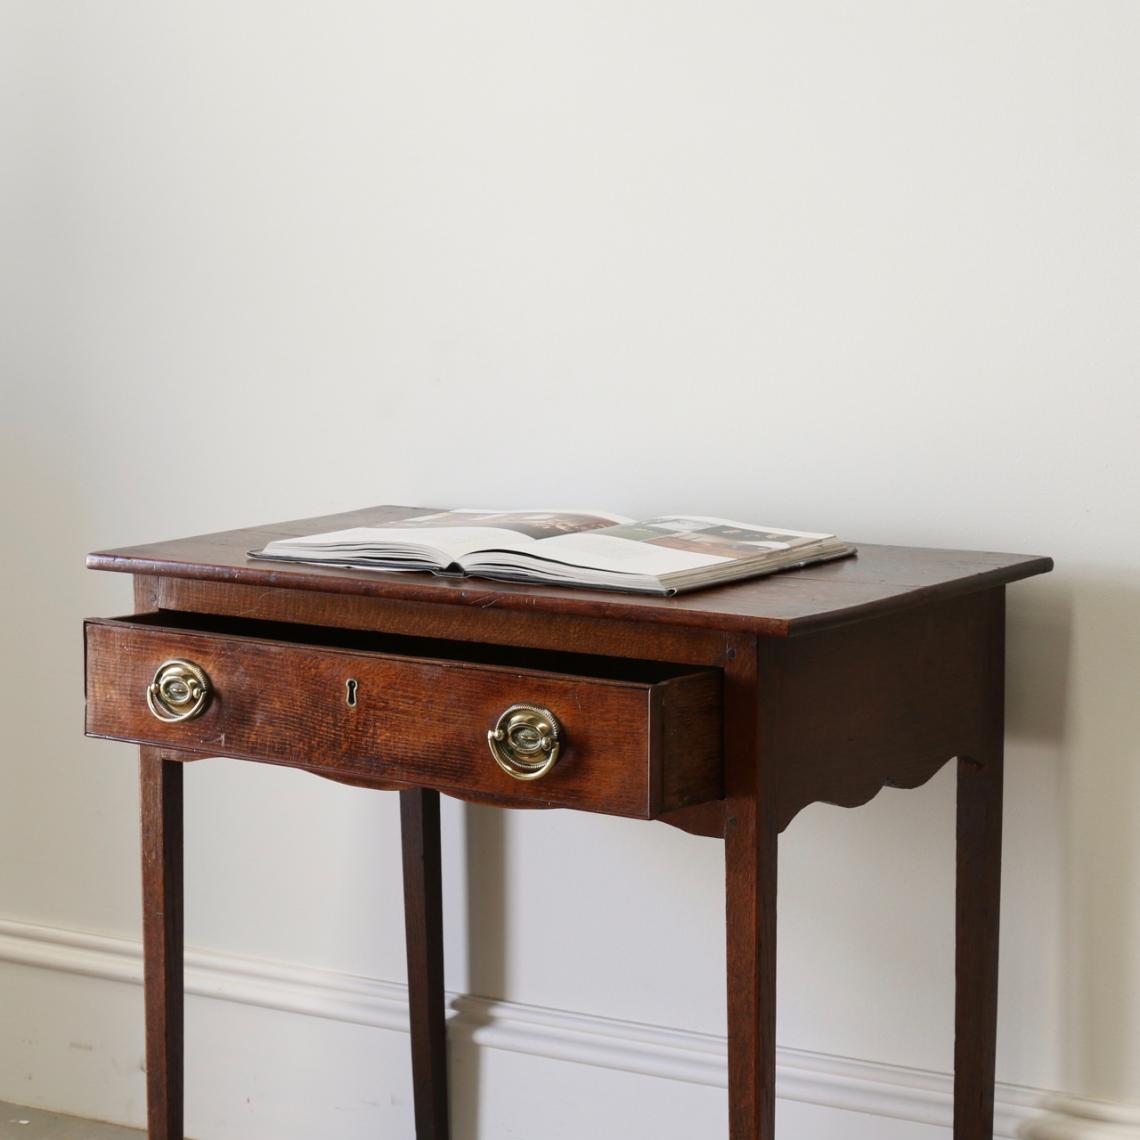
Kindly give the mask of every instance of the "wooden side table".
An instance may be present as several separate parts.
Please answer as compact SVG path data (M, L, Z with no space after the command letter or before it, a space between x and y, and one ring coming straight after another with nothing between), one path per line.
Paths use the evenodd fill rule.
M774 1140L777 839L796 814L811 802L862 805L884 786L918 787L952 758L958 764L955 1103L954 1140L987 1140L992 1136L1003 755L1004 586L1052 568L1049 558L866 545L851 559L667 599L400 574L363 573L249 560L245 554L273 539L407 517L413 509L390 507L93 554L89 566L134 574L136 614L86 625L87 734L141 744L142 846L150 1140L183 1137L182 762L215 755L286 765L360 786L400 791L416 1133L418 1140L445 1140L449 1133L443 974L438 793L508 808L569 808L664 822L726 842L729 1140Z

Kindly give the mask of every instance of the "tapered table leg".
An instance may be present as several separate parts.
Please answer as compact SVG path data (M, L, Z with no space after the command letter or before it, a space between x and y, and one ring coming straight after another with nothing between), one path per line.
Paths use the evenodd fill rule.
M418 789L400 792L405 914L416 1140L445 1140L449 1137L446 1026L445 1019L439 793Z
M957 841L956 1010L954 1109L954 1140L992 1140L993 1127L998 978L999 921L1003 770L1000 739L980 758L958 760Z
M759 729L760 685L756 643L744 638L735 646L724 673L725 694L726 790L725 821L729 1140L775 1140L777 830L773 818L771 789L767 786L768 758L763 755Z
M727 819L726 838L729 1140L775 1140L776 989L776 921L777 837L754 818L756 813L737 811Z
M182 764L164 759L159 750L145 747L140 750L142 875L148 1129L149 1140L183 1140L183 794Z

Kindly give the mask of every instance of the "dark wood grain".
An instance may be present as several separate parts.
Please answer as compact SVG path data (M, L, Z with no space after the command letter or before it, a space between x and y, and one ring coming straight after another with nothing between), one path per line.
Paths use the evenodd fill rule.
M400 792L405 921L416 1140L448 1140L449 1126L446 1023L445 1014L439 795L431 790L415 789Z
M868 546L852 559L668 599L405 575L357 573L252 561L245 554L274 538L368 524L408 513L408 508L377 509L93 554L90 566L135 573L138 619L88 624L88 731L143 743L142 774L149 1109L152 1139L176 1140L182 1129L181 760L219 754L289 765L356 785L400 789L417 1137L447 1140L447 1063L444 1012L438 791L506 806L571 807L663 821L725 841L730 1140L774 1140L778 833L806 805L820 801L855 807L886 786L917 787L951 757L959 757L956 971L955 1140L992 1140L1000 879L1004 586L1052 567L1049 559L1013 555ZM518 701L546 704L564 721L566 756L547 780L521 786L494 767L484 735L504 706ZM199 660L216 684L216 700L199 720L163 726L148 713L143 695L158 663L174 655ZM361 684L358 708L347 708L343 682L351 675Z
M95 620L87 624L87 731L92 735L312 769L394 785L420 784L518 806L567 807L641 818L721 795L720 674L713 670L673 670L650 663L605 659L597 665L614 676L578 676L465 661L411 657L144 624ZM522 702L549 707L562 722L565 744L556 768L542 780L519 782L500 770L490 755L485 736L505 707ZM205 713L174 725L157 720L146 707L145 692L159 665L171 658L187 658L205 669L215 693ZM356 707L346 703L346 679L358 680ZM448 715L437 715L442 696Z
M663 814L658 818L660 822L691 834L713 838L724 838L725 803L724 799L677 809Z
M570 620L555 613L521 609L508 610L494 605L471 607L293 589L283 586L273 589L236 583L144 575L136 580L146 601L135 609L156 609L455 640L467 644L495 644L681 663L723 665L726 640L724 632L669 625L575 616Z
M992 1140L997 1026L1003 787L1004 701L1004 626L999 605L997 618L990 627L987 650L988 674L984 691L987 713L985 732L976 747L958 761L957 810L956 974L954 1140Z
M762 663L768 647L743 636L724 674L726 787L725 820L729 1134L730 1140L775 1140L777 830L774 812L774 760L761 731L762 711L779 697L769 689L775 679Z
M359 572L249 559L247 554L275 539L373 524L411 516L417 507L378 507L352 512L93 553L88 560L90 568L148 575L197 579L450 605L544 612L786 636L1005 583L1047 571L1053 563L1046 557L862 545L858 557L668 598L435 577L428 574Z
M144 972L145 985L148 1140L183 1140L183 1051L184 1029L183 966L183 867L182 768L157 749L140 749L140 779Z
M994 635L1004 624L1003 589L997 588L871 619L864 622L775 644L771 669L780 679L781 701L769 714L780 761L777 818L781 831L808 804L820 801L852 808L868 801L884 787L916 788L954 757L972 753L991 737L992 693L1001 689L1003 661L991 651Z
M993 1128L996 1044L1001 848L1002 764L1000 753L990 754L981 763L969 758L959 759L957 826L958 835L955 1034L954 1140L992 1140Z

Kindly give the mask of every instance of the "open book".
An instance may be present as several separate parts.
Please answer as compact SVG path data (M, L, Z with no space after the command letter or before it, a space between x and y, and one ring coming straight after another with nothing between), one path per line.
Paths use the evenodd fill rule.
M793 531L699 516L662 516L639 522L606 513L587 511L498 511L458 509L421 514L378 525L273 541L250 557L360 569L434 572L537 584L578 586L667 595L855 553L854 548L833 535Z

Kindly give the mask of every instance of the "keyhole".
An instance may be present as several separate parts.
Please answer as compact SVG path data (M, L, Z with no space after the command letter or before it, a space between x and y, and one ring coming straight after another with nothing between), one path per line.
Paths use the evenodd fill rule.
M349 707L354 708L357 706L357 694L358 684L357 680L349 678L346 682L346 702Z

